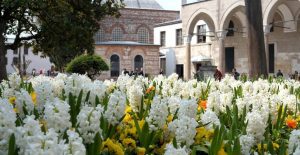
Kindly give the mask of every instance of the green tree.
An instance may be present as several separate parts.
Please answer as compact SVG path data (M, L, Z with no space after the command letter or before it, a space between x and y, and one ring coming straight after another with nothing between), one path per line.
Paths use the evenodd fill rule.
M86 74L92 79L94 79L94 77L100 75L102 71L106 71L110 69L109 68L105 61L99 56L91 55L82 55L77 57L68 64L66 70L67 72L72 73Z
M16 49L24 43L30 43L35 47L35 51L42 51L44 56L49 56L51 61L61 69L69 61L77 55L81 54L85 51L92 54L94 47L93 35L99 28L100 20L107 16L116 16L120 15L118 11L123 5L121 0L42 0L0 0L0 51L0 81L6 78L7 74L6 71L5 56L8 49ZM9 44L5 44L8 35L14 35L13 41Z
M249 60L249 71L250 77L255 77L263 75L266 77L268 75L267 66L266 56L265 49L263 25L262 11L261 0L245 0L246 9L246 13L248 22L248 40Z

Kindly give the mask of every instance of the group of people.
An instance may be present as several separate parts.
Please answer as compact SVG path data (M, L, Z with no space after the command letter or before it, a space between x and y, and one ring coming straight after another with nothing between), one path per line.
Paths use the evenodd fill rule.
M51 66L51 67L45 74L45 72L42 68L39 72L39 74L37 72L35 68L32 69L32 71L31 75L34 77L38 75L44 75L48 76L52 76L52 77L57 75L58 74L55 68L55 66Z
M219 80L220 81L222 79L223 75L220 70L216 69L214 75L215 80ZM300 73L299 75L298 71L296 71L292 74L290 74L290 79L299 80L300 80ZM238 80L240 76L240 72L239 74L235 68L233 68L231 74L236 80ZM279 69L274 77L284 77L284 75L280 69Z
M222 79L223 75L221 71L216 68L214 75L215 80L219 80L220 81ZM241 73L237 72L236 68L233 68L231 74L236 80L238 80L240 76L240 74Z
M144 76L143 68L138 69L137 67L135 70L136 71L130 71L130 72L126 70L128 69L124 68L122 73L123 75L136 76Z

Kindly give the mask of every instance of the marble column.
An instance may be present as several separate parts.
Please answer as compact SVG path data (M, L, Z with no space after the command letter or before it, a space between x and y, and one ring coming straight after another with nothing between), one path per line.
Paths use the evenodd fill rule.
M191 79L191 35L187 35L189 36L185 36L185 44L186 48L185 53L184 70L184 79L187 80Z
M224 41L227 33L227 31L226 31L221 30L217 32L218 39L219 45L219 65L218 67L222 73L223 75L225 72L225 45Z
M271 25L267 25L265 26L264 27L264 37L265 49L267 64L267 68L269 72L269 34L272 26Z

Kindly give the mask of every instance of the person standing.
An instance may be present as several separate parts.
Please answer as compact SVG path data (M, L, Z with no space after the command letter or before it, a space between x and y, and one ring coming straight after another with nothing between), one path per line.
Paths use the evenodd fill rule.
M123 71L123 75L129 75L129 70L128 72L126 68L124 68Z
M236 68L233 68L232 71L232 75L234 76L235 80L238 80L240 75L236 70Z
M280 69L279 69L276 75L278 77L283 77L283 74Z
M162 75L164 74L163 68L162 70L161 68L159 74Z
M214 75L215 80L217 80L221 81L223 75L222 75L221 71L220 71L216 68Z
M144 76L143 68L141 68L141 69L138 73L139 76Z

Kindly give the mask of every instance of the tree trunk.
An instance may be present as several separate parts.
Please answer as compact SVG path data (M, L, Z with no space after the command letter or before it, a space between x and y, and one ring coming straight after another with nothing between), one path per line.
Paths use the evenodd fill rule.
M263 75L263 76L267 77L268 73L267 69L267 65L265 49L264 37L263 24L262 11L261 0L245 0L246 9L246 13L248 22L248 42L249 62L249 73L250 77L255 77Z
M1 31L0 30L1 35L0 33L0 83L3 79L7 79L6 61L6 55L5 40L3 34L2 36L3 32Z

